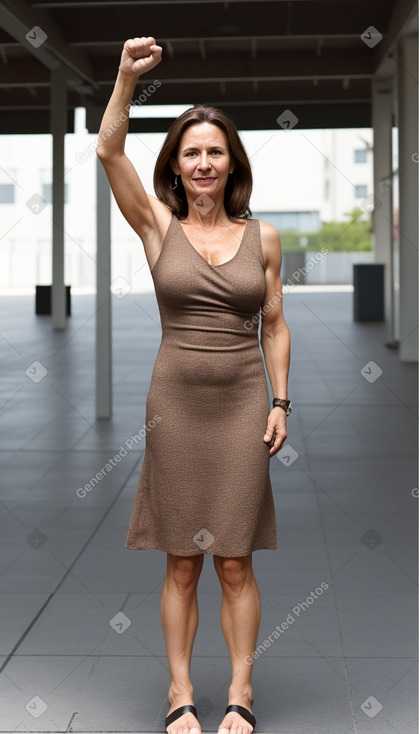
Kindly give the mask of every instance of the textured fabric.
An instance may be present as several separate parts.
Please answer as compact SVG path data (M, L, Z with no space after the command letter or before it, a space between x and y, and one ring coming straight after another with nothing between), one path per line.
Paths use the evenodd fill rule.
M275 514L269 471L269 447L263 440L269 408L269 395L256 324L248 325L262 306L265 290L264 264L258 220L247 220L240 246L232 260L217 266L210 265L188 239L179 220L173 214L158 260L151 271L161 318L162 338L154 366L146 404L146 425L154 426L147 431L145 453L125 547L132 549L158 549L172 554L186 556L208 553L224 556L244 556L260 548L273 549L277 547Z

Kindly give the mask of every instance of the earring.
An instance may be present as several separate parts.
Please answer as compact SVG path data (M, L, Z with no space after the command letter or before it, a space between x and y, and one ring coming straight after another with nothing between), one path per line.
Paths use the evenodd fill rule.
M178 184L177 183L177 175L175 175L175 185L171 187L173 191L175 189L176 189Z

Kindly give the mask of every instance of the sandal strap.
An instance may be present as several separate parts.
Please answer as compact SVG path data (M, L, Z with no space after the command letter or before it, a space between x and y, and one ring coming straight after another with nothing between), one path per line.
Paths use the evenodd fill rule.
M198 720L197 711L194 705L189 705L190 704L179 707L175 710L165 718L165 724L166 728L172 723L186 713L191 712Z
M232 705L227 706L226 713L233 712L237 713L244 718L254 729L256 724L256 720L252 713L247 709L243 706L239 705L232 704Z

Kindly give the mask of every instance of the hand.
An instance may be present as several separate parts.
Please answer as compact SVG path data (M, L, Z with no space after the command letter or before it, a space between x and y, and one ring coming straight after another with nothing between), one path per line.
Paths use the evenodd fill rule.
M137 37L132 39L128 39L124 44L123 50L119 67L119 71L131 76L140 76L155 67L161 60L162 48L156 44L153 37L145 37L139 38Z
M267 428L264 437L264 441L270 445L270 457L274 456L281 448L287 438L286 417L285 411L280 407L273 408L268 417Z

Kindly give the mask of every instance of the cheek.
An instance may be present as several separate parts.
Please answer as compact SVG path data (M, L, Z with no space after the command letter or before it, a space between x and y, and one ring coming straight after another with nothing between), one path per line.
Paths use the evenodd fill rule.
M193 171L196 165L194 159L182 159L179 165L180 165L181 170L185 172Z
M218 166L219 170L223 172L228 173L230 165L230 163L227 159L223 159L218 162Z

